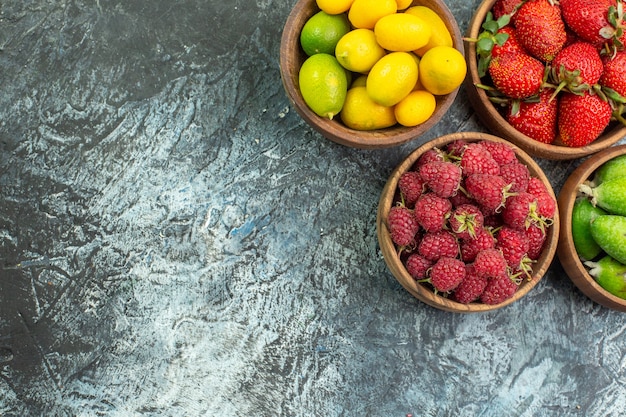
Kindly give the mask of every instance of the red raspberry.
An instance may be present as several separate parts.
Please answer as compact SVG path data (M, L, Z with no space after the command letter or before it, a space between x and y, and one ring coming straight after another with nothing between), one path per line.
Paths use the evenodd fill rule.
M438 292L449 292L453 290L462 282L465 277L465 264L460 260L450 257L445 257L445 256L438 259L436 263L432 267L430 271L430 282Z
M529 258L533 260L537 260L541 255L545 241L547 236L544 230L540 227L534 224L531 224L530 227L525 230L525 233L528 238L529 242L529 249L528 254Z
M460 247L461 259L465 262L473 262L475 259L478 253L486 249L494 248L496 241L493 235L486 229L483 228L476 231L476 237L472 239L462 240Z
M473 263L476 274L482 277L491 279L507 272L507 263L501 251L494 248L481 250L477 255Z
M431 232L443 229L447 219L450 215L452 206L449 200L438 196L433 193L425 193L419 198L415 204L414 215L418 222L427 232Z
M528 256L528 251L530 247L530 243L525 233L519 230L514 229L504 225L498 232L496 238L497 242L495 247L501 251L509 266L514 271L522 271L530 277L532 271L531 264L531 260Z
M467 176L479 173L483 174L500 175L500 166L493 158L490 152L481 143L469 143L466 147L461 159L460 164L463 171L463 175Z
M465 188L469 195L474 199L488 212L493 214L500 211L505 204L508 197L512 195L509 191L512 185L508 183L500 176L488 174L474 174L469 176L465 180Z
M398 181L398 187L402 195L404 202L407 207L413 207L415 203L422 193L424 189L425 185L424 181L419 173L415 171L407 171L401 175Z
M457 158L461 158L466 147L468 143L467 141L461 139L453 141L446 146L446 150L447 154L451 157Z
M536 195L537 201L537 212L540 217L545 220L553 219L557 208L557 203L551 195L546 192Z
M428 150L421 155L416 162L413 167L413 171L419 171L419 167L427 163L432 162L438 162L445 161L445 154L441 150L437 148L433 148Z
M476 237L476 231L483 228L484 216L478 207L472 204L465 204L459 206L454 209L449 219L450 230L457 235L458 238L464 240Z
M432 266L432 262L417 253L412 253L407 259L405 263L406 268L408 273L416 280L425 279L427 274L428 269Z
M420 166L419 173L430 190L440 197L444 198L448 198L457 193L457 191L461 183L461 170L459 166L451 162L431 162Z
M523 192L509 198L502 212L503 222L510 227L521 230L528 228L532 224L545 225L545 223L540 217L537 211L537 198L531 194Z
M526 192L528 185L530 177L530 173L528 167L522 163L516 160L514 162L507 164L501 166L501 175L507 183L511 183L512 185L510 191L513 192Z
M518 288L518 284L509 277L507 273L503 273L492 279L491 278L480 297L480 299L484 304L493 305L501 303L512 297Z
M453 234L445 230L441 230L436 232L426 233L422 238L418 246L418 253L427 259L434 262L443 256L455 258L459 255L459 245L457 240Z
M545 184L537 177L532 177L529 179L528 186L526 192L527 192L533 195L538 196L539 194L548 193L548 190Z
M459 303L468 304L479 299L488 283L487 279L479 276L475 273L473 265L466 265L466 272L465 277L461 283L456 288L451 298Z
M512 146L507 143L491 141L486 140L479 143L486 148L489 152L494 160L500 165L505 165L517 161L516 155L514 150Z
M474 205L477 203L463 192L457 192L455 195L450 197L449 199L452 204L453 207L457 207L466 204L470 204Z
M388 215L387 221L391 236L392 241L398 246L402 247L411 246L416 243L416 236L419 230L419 224L414 215L413 211L404 206L399 205L391 208Z
M484 227L488 228L495 229L503 225L502 217L500 213L496 213L498 214L490 214L484 217Z

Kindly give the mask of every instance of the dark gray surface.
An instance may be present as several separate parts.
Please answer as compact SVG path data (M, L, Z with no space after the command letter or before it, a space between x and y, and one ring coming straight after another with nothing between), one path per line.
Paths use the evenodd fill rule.
M626 408L625 315L596 305L574 288L556 259L543 281L522 301L498 311L479 315L455 315L428 307L405 292L387 270L377 245L375 220L378 197L391 170L409 152L427 140L454 131L482 130L462 90L450 114L424 137L396 149L365 151L338 146L314 133L293 111L282 89L278 66L281 28L294 1L77 1L11 0L0 5L0 416L406 416L617 416ZM558 192L566 176L580 163L539 160ZM478 1L451 0L446 1L464 32Z

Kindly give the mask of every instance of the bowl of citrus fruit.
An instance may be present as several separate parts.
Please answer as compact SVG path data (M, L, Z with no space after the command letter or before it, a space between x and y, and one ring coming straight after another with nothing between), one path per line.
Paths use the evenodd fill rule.
M417 138L436 124L451 106L467 73L462 37L455 19L442 0L298 0L285 23L281 39L280 62L281 79L288 98L297 112L309 125L326 138L342 145L359 148L383 148L402 144Z
M562 221L562 231L557 252L560 262L568 275L581 292L597 303L612 309L626 312L626 144L605 149L588 158L572 172L564 184L559 194L558 200Z
M548 0L527 1L513 0L484 0L476 10L464 38L468 65L466 84L469 99L481 121L494 134L511 141L533 155L552 160L568 160L590 155L614 144L626 135L626 53L623 46L626 42L621 15L617 2L612 0L585 3L585 7L580 7L578 0L561 0L558 5Z
M536 286L549 268L556 252L560 226L555 195L548 179L529 154L508 141L490 134L475 132L456 132L427 142L408 155L392 172L381 194L377 215L377 235L384 261L396 279L411 295L430 306L450 312L475 313L498 309L520 300Z

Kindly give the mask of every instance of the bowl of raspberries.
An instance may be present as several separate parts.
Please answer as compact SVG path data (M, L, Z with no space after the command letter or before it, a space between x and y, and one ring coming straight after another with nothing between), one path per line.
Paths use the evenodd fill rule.
M555 194L549 181L541 169L527 153L512 143L490 134L475 132L457 132L437 138L420 146L395 168L382 191L377 212L377 232L379 244L386 264L399 283L413 296L429 305L446 311L467 313L494 310L518 301L537 284L549 267L556 252L559 230L559 216Z
M626 135L626 37L623 0L600 0L594 1L572 0L484 0L475 12L464 39L468 69L466 84L469 99L480 119L490 132L519 146L532 155L554 160L568 160L590 155L614 144Z

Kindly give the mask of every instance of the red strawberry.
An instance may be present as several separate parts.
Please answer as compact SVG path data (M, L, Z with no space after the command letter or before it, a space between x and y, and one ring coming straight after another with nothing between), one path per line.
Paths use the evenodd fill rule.
M495 248L491 248L478 252L473 263L475 273L482 277L490 279L498 277L502 274L506 274L508 265L506 260L500 250Z
M513 15L524 0L496 0L492 8L492 12L494 15L495 19L499 19L501 17L506 14Z
M489 281L480 297L480 301L486 304L491 305L500 304L513 296L518 288L518 284L509 277L507 273L504 273Z
M582 39L591 43L598 48L607 42L612 45L615 38L621 35L616 32L616 28L609 22L609 9L617 4L615 0L560 0L560 6L563 17L568 26Z
M510 189L511 192L524 192L527 190L528 184L530 177L530 173L528 167L524 164L516 160L514 162L501 166L501 175L507 183L511 183L512 185Z
M475 274L473 265L466 265L466 272L465 277L461 283L456 288L452 296L452 299L460 303L467 304L472 302L478 300L487 285L488 280Z
M544 221L537 212L537 198L533 195L526 192L522 192L509 198L502 212L504 224L518 230L523 230L527 228L532 224L543 225L545 226Z
M551 4L548 0L533 0L523 4L517 12L515 16L515 26L518 39L530 55L544 62L550 62L562 48L566 41L567 36L559 7Z
M500 174L500 166L493 158L491 154L486 147L479 143L475 142L467 145L463 153L460 161L460 165L464 176L466 176L478 173L496 175Z
M519 102L519 107L510 106L506 115L507 121L517 130L529 137L543 143L551 144L555 139L557 135L557 113L558 103L557 99L551 99L552 94L552 90L545 89L540 92L538 101L523 101Z
M503 165L517 160L515 152L512 146L507 143L485 140L479 142L489 151L493 158L499 165Z
M514 99L522 99L538 94L543 83L544 73L544 66L541 62L527 54L515 53L504 53L492 59L489 64L488 71L492 79L494 87L504 95Z
M468 239L476 237L476 231L483 228L483 224L484 218L482 213L477 206L470 204L466 204L455 207L449 219L449 226L451 231L456 234L459 239Z
M531 265L532 261L528 256L528 252L530 247L530 243L525 233L507 226L503 226L498 232L496 239L497 239L496 247L502 252L503 256L506 260L509 267L514 271L521 271L531 278L532 269Z
M476 237L468 239L462 241L460 246L461 258L464 262L473 262L475 259L478 253L486 249L494 248L496 241L493 235L485 228L481 228L476 231Z
M431 162L420 166L419 173L430 190L441 198L448 198L455 194L460 186L462 173L460 167L454 163L450 162Z
M412 253L406 260L405 265L408 273L415 279L418 280L426 278L428 269L433 265L431 261L416 253Z
M407 171L401 175L398 181L398 187L402 195L404 202L407 207L413 207L415 203L424 191L425 185L424 181L419 173L415 171Z
M419 230L419 224L413 213L413 211L404 206L398 205L391 208L388 215L387 221L391 236L392 241L398 246L402 247L411 246L415 244L417 234Z
M512 195L510 192L511 184L506 182L501 176L488 174L472 174L465 179L465 188L469 195L479 203L483 209L491 213L499 212L504 205L508 197Z
M571 93L563 93L558 105L558 126L561 139L564 145L571 147L580 147L588 145L600 136L609 123L612 115L612 111L611 106L597 95L593 95L587 92L583 95L579 95Z
M452 209L452 205L449 200L438 196L433 193L425 193L415 202L414 216L419 224L428 232L437 231L443 229L446 221L450 215Z
M495 43L492 48L491 52L491 56L495 57L505 53L521 53L528 54L523 45L519 41L515 29L511 26L504 26L497 31L497 34L506 34L508 37L505 42L501 44Z
M460 260L450 257L445 257L445 256L438 259L437 261L430 270L430 282L437 291L444 292L449 292L453 290L462 282L465 277L465 264Z
M554 82L558 85L557 92L564 88L571 92L575 92L579 93L588 90L599 81L604 69L604 65L596 48L591 44L587 42L576 42L563 48L556 56L551 64L551 72Z
M418 253L426 259L434 262L443 256L455 258L459 255L459 245L455 236L451 233L444 230L437 231L439 232L426 233L422 238L418 246Z
M537 260L540 256L543 250L543 247L547 236L544 230L535 224L531 224L530 227L525 230L525 233L529 241L529 249L528 254L529 258L533 260Z
M611 89L624 98L626 98L626 51L617 52L617 53L613 58L608 57L604 59L604 72L599 82L603 87Z

